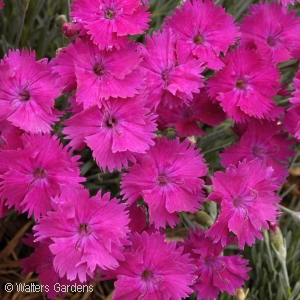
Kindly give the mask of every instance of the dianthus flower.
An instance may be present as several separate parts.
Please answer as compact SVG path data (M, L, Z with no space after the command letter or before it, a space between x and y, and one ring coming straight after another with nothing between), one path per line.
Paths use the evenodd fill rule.
M29 52L25 50L20 51L9 50L8 56L5 56L0 63L0 122L6 119L14 125L28 132L37 133L43 133L52 131L51 126L55 122L59 120L57 116L58 112L54 108L54 99L60 96L60 90L55 83L55 77L46 59L35 61L35 52Z
M33 228L35 232L36 241L40 241L51 239L49 247L50 251L55 255L53 262L54 270L58 272L60 277L66 276L67 280L74 280L78 278L80 282L85 282L88 276L93 277L93 273L97 267L104 269L117 268L119 260L125 259L122 253L124 244L128 244L126 236L129 231L127 226L129 219L125 211L125 205L120 203L116 198L110 199L110 192L102 195L100 190L94 197L89 198L89 190L82 188L76 188L68 186L62 186L62 191L61 195L53 199L53 211L48 212L47 215L40 219L38 224Z
M59 53L59 57L55 59L56 66L54 66L54 71L62 77L58 82L62 83L65 89L68 90L77 86L76 97L76 101L83 104L85 108L96 104L101 107L103 99L122 97L120 98L133 97L144 85L143 76L141 70L138 66L142 58L137 50L137 45L133 43L128 43L126 47L120 50L102 51L91 41L85 38L77 38L74 44L70 44L67 48ZM74 59L72 68L71 64L71 58ZM76 84L74 82L76 76Z
M215 172L212 179L213 187L213 192L209 195L208 200L216 201L221 204L221 211L216 221L205 235L211 237L215 243L220 241L222 246L227 246L229 238L229 233L232 232L237 236L239 248L244 249L245 243L251 246L255 241L255 237L262 239L262 235L263 227L267 229L269 228L268 222L275 222L278 214L278 206L276 205L281 199L275 192L281 186L273 179L273 169L270 167L266 168L263 161L256 159L249 162L245 160L239 163L237 167L231 165L226 169L225 173L219 171Z
M276 102L270 98L275 96L280 86L279 80L280 76L278 68L271 62L262 58L260 55L252 50L248 50L239 46L236 50L231 49L226 55L224 60L226 67L216 73L216 75L210 78L207 83L209 95L219 101L225 112L236 122L241 122L248 121L252 117L259 119L268 119L273 120L278 117L279 113L283 112L282 108L276 106Z
M21 240L23 243L35 249L35 250L30 256L26 258L21 260L21 265L23 269L22 274L27 274L31 272L34 272L38 274L38 278L42 285L48 288L43 288L43 292L46 294L49 299L56 299L57 296L64 297L66 293L60 290L57 286L65 285L80 284L80 281L77 280L71 281L66 278L66 276L60 277L58 273L54 269L53 264L53 260L55 256L50 251L49 247L51 240L49 239L42 242L34 242L34 236L27 234L27 237Z
M158 232L149 235L145 231L140 234L136 233L131 235L132 246L124 251L125 260L120 262L120 266L115 270L105 272L109 278L117 278L115 285L115 290L113 296L113 300L133 299L154 300L179 300L188 296L192 291L191 286L196 278L194 274L195 268L187 254L182 255L183 247L177 247L174 241L166 243L165 236Z
M234 45L235 42L239 35L238 28L234 23L233 17L225 13L225 9L220 6L214 6L214 1L206 0L188 0L183 4L181 8L176 8L175 13L166 19L167 28L171 28L173 32L179 35L179 39L177 43L177 50L179 61L185 61L186 59L195 57L206 63L206 67L216 70L222 68L224 65L222 61L219 57L221 52L226 53L229 46Z
M2 9L5 4L5 3L2 2L4 1L0 1L0 9Z
M239 255L221 256L221 252L224 250L220 242L214 243L212 239L208 237L205 237L205 233L196 228L195 231L190 230L190 238L184 240L184 243L179 243L180 245L184 245L184 253L188 253L193 260L193 264L197 267L196 275L198 275L198 278L192 287L195 292L198 292L197 299L202 300L217 299L219 292L226 292L232 295L234 295L237 288L241 288L244 283L249 277L246 273L252 268L246 267L248 260L244 259Z
M49 134L41 135L33 135L23 134L22 139L24 145L22 149L12 150L8 150L1 152L0 162L1 168L5 170L0 176L0 199L5 202L8 207L14 206L19 212L28 212L29 216L33 214L35 219L39 219L41 215L45 215L47 211L52 210L51 202L51 198L61 193L60 184L71 184L79 187L79 183L85 181L85 178L80 177L79 162L77 162L79 156L71 157L69 152L60 143L57 137Z
M199 154L200 150L195 148L186 140L180 143L178 139L169 141L164 137L160 140L156 140L155 146L151 147L146 154L138 156L137 163L129 168L128 173L124 174L121 183L121 193L130 205L140 197L142 197L149 207L150 223L153 223L156 228L165 227L167 221L172 228L178 220L177 212L196 212L200 207L199 201L203 201L203 193L201 189L204 183L199 177L204 176L207 171L207 166L203 161L203 156Z
M121 170L123 164L127 168L127 158L135 163L134 153L145 153L154 143L155 134L153 133L156 129L155 116L149 113L149 109L143 107L144 101L140 95L136 97L128 99L110 99L100 108L96 106L91 107L77 114L64 122L66 126L63 131L71 141L70 146L77 148L84 141L91 149L98 165L104 170L107 168L111 171L114 169Z
M157 113L159 116L157 120L159 127L164 129L170 126L174 126L175 129L180 137L184 137L194 135L200 136L205 134L205 133L198 124L199 122L214 126L225 120L225 115L223 111L218 104L212 102L209 98L206 92L202 90L200 94L194 94L192 100L189 105L183 104L183 107L174 107L170 110L168 107L158 106Z
M167 29L161 32L153 33L152 38L150 36L146 36L146 47L140 46L144 59L141 64L141 66L146 72L145 78L146 84L147 101L147 107L156 109L160 103L164 106L168 106L171 108L177 106L181 106L185 103L188 104L193 98L193 93L199 93L199 88L204 86L202 82L203 76L199 74L204 70L201 60L191 59L185 62L178 64L176 49L177 36L172 33L172 31Z
M149 28L148 22L150 22L150 13L145 11L150 7L141 5L141 0L129 0L125 1L115 0L74 0L71 6L72 10L71 14L74 22L82 23L85 29L95 44L97 44L101 50L105 49L119 48L124 46L128 40L127 35L132 35L141 34Z
M286 112L284 120L284 123L287 131L294 136L299 140L300 140L300 71L298 71L295 76L293 80L293 85L295 89L295 91L291 94L295 97L293 97L289 99L292 104L292 105Z
M300 27L299 18L295 16L296 10L288 12L288 8L275 3L261 2L258 5L252 5L249 9L251 14L243 16L241 27L240 25L241 37L240 44L249 47L254 48L264 57L271 57L275 63L283 62L296 57L300 57Z
M228 147L222 154L220 154L222 167L227 167L232 164L237 166L239 162L245 159L249 161L257 158L263 162L265 167L271 167L275 170L273 174L280 182L285 181L286 176L288 176L288 167L289 157L294 156L294 151L290 150L289 147L294 144L295 140L287 140L288 135L281 132L283 125L276 122L261 121L254 119L247 123L246 127L240 137L239 141L233 145Z

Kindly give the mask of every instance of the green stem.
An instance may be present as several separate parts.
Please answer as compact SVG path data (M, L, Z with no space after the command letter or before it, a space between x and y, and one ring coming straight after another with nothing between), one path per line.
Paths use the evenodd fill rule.
M67 20L70 21L70 0L66 0L67 10Z
M204 155L209 153L224 149L228 146L231 145L231 141L230 143L225 144L221 146L216 147L212 149L208 150L202 153L204 154Z
M277 273L275 268L274 266L273 259L270 247L269 240L269 236L267 231L265 229L264 232L264 239L266 244L267 250L268 255L271 267L273 272L276 273Z
M23 0L21 5L22 7L21 24L15 43L15 47L13 48L17 49L19 45L20 40L24 25L25 20L26 12L27 11L30 0Z

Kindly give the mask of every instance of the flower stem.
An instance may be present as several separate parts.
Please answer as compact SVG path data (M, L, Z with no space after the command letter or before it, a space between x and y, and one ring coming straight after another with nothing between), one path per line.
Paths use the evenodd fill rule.
M24 25L25 18L27 9L28 9L28 7L30 0L23 0L21 4L22 8L21 23L15 43L15 47L13 48L17 49L19 45L20 40Z

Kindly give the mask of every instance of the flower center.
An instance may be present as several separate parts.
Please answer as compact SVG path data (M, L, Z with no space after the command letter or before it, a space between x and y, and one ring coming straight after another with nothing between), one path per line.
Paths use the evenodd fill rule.
M108 128L112 128L115 127L116 123L116 122L115 118L111 117L108 119L107 118L106 124Z
M148 270L144 270L142 274L142 279L145 280L149 280L149 278L153 276L153 275L152 271Z
M181 181L178 181L170 179L164 174L159 174L157 178L156 179L156 183L157 181L158 185L163 186L168 185L166 184L170 183L178 185L182 185L184 184L184 180L182 177Z
M34 174L35 178L44 178L46 177L46 173L43 169L37 168L34 170Z
M110 9L106 10L105 14L105 18L111 20L115 18L116 16L116 12L114 10Z
M194 43L198 44L202 44L204 42L203 38L199 35L194 38Z
M83 224L80 224L79 228L79 232L82 233L82 232L86 234L88 233L88 225L85 223L81 223Z
M236 81L236 87L237 89L241 89L245 88L246 85L245 84L244 80L240 79Z
M167 177L163 174L160 174L157 178L157 183L161 186L162 186L166 185L169 181Z
M25 102L29 100L30 98L30 93L26 90L22 90L19 96L20 96L20 100Z
M97 63L93 68L93 72L98 76L100 76L104 74L104 69L105 71L103 64L101 63Z

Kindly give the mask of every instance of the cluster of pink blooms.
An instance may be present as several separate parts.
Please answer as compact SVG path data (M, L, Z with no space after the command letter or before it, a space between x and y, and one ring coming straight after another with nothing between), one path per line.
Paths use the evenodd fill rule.
M147 1L135 0L74 0L71 9L73 35L68 46L60 50L54 60L36 60L34 50L10 50L0 63L0 217L7 215L10 209L33 216L37 223L24 242L35 249L32 255L22 261L24 273L36 271L41 282L52 287L54 282L66 284L91 282L101 274L102 280L116 279L113 299L178 300L196 292L198 299L215 299L221 291L233 294L249 279L248 261L239 255L225 256L220 253L229 245L235 242L240 249L254 244L256 238L262 239L262 231L278 218L280 197L275 193L287 178L289 158L295 154L291 148L296 140L300 140L300 70L293 80L294 91L290 100L292 104L287 110L277 105L274 97L283 93L280 69L277 64L292 59L300 59L300 19L294 10L288 10L288 1L261 2L251 6L239 25L222 7L209 0L187 0L166 19L162 29L145 37L145 45L130 40L130 36L144 33L149 28L150 14ZM232 118L237 141L221 153L221 164L226 170L213 173L211 193L204 189L208 168L200 148L188 137L207 135L203 126L216 126L227 118ZM102 171L121 171L120 200L100 191L92 197L82 184L87 179L80 174L80 155L72 156L73 150L80 151L89 148L96 163ZM206 200L219 203L220 212L214 224L206 232L192 227L183 242L168 242L164 230L168 226L173 228L179 224L181 213L197 213ZM64 113L55 109L55 99L64 93L68 93L71 106L68 111L72 115L64 121L62 132L67 140L61 143L58 136L52 133L54 125ZM158 133L173 126L179 137L169 140ZM53 300L57 294L51 287L46 295Z

